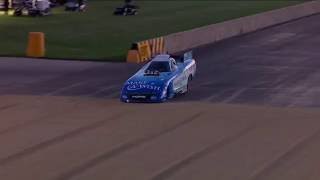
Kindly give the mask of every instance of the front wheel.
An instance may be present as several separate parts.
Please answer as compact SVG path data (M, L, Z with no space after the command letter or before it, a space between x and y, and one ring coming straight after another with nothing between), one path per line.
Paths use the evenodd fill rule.
M171 82L167 89L166 97L167 101L168 99L172 99L175 95L175 93L173 89L173 85Z

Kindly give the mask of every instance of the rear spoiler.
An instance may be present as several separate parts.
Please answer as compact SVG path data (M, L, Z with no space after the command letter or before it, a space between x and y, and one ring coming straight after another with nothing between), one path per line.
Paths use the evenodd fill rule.
M183 54L183 60L186 61L184 60L189 60L193 59L193 52L191 51L189 51Z
M179 62L183 63L184 61L193 59L193 52L191 51L187 51L189 52L185 52L183 55L177 56L173 56L171 57L175 58L176 61Z

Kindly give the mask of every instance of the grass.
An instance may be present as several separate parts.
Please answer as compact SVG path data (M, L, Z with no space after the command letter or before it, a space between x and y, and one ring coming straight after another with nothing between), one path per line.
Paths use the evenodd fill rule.
M72 13L63 11L63 8L57 8L53 10L53 15L48 17L35 18L27 17L20 17L0 16L0 55L20 56L24 56L26 45L28 32L33 31L40 31L46 33L47 53L47 58L82 59L115 60L120 61L124 59L126 53L132 42L176 32L223 21L239 17L245 16L302 2L301 0L292 1L282 0L278 0L254 1L250 0L234 1L195 1L138 1L140 8L139 15L132 17L121 17L112 15L113 9L123 3L116 1L89 1L88 11L84 13Z

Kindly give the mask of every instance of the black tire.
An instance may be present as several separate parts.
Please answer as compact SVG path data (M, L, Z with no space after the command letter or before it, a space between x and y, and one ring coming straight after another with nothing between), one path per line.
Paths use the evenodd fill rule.
M50 9L48 9L50 8L46 9L38 14L40 14L40 16L46 16L50 15Z
M190 84L192 80L192 76L191 74L188 78L187 87L187 89L185 93L186 95L190 90Z
M169 100L170 98L170 91L168 87L166 94L165 101ZM164 101L163 100L163 102L164 102Z
M172 85L173 84L169 85L167 89L167 93L166 100L168 100L173 98L177 95L172 91L174 90L170 88L173 88L171 87Z
M20 11L15 11L14 14L14 16L21 16L22 15L22 11L18 10Z

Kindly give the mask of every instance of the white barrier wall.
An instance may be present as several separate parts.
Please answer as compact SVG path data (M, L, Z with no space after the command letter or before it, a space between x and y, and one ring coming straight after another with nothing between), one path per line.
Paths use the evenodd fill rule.
M287 22L292 20L311 15L316 14L320 12L320 0L308 2L305 3L287 7L262 13L250 16L248 16L211 25L206 26L186 31L172 34L165 36L165 40L166 48L170 54L179 52L194 48L200 46L216 42L225 39L247 33L251 32L271 26Z

